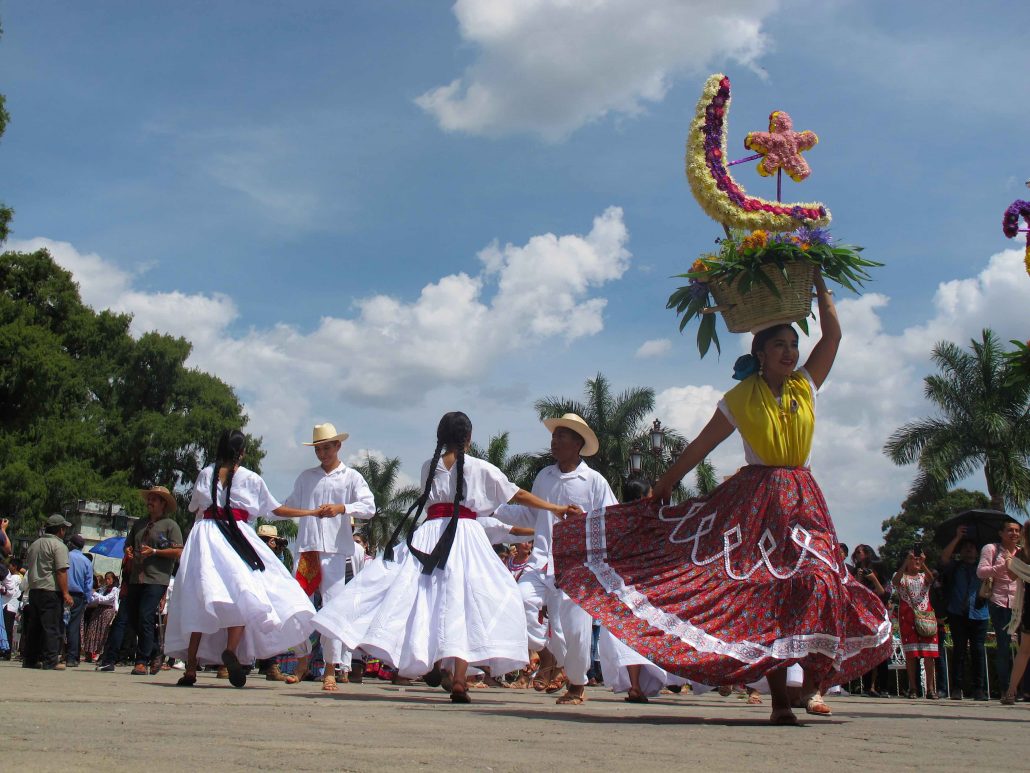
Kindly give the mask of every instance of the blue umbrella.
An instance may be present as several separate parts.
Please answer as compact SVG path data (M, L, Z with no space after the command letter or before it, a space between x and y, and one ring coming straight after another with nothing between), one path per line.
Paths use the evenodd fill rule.
M93 554L115 558L122 558L124 551L125 537L113 537L100 541L88 551Z

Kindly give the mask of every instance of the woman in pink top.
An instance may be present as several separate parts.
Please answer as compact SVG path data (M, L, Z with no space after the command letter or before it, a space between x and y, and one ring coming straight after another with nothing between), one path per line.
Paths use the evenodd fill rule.
M1003 686L1009 683L1012 662L1011 643L1011 636L1006 629L1011 619L1016 592L1016 578L1007 568L1008 561L1016 553L1021 532L1020 525L1014 521L1005 524L999 532L1000 542L986 545L982 550L977 570L977 576L982 580L992 579L993 583L989 604L990 616L997 639L997 645L995 657L999 683Z

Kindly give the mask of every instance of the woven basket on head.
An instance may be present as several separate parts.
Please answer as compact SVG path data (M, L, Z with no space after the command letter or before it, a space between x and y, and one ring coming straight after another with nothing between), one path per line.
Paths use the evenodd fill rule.
M739 280L729 284L716 280L711 283L711 291L717 305L705 312L720 311L730 333L755 332L779 324L790 324L810 315L815 266L805 261L792 261L786 264L786 279L775 263L761 269L780 292L778 297L762 282L756 280L746 294L739 291Z

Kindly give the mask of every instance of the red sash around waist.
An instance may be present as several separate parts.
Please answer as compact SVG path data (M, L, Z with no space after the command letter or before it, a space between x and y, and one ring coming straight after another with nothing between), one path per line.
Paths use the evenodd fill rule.
M454 513L454 507L452 503L437 503L429 506L427 512L427 520L433 520L452 517ZM463 506L459 506L458 517L461 519L477 519L477 513Z
M204 520L229 520L225 513L225 508L216 508L213 505L204 511ZM249 515L247 511L239 508L230 508L229 510L234 520L244 522L248 521Z

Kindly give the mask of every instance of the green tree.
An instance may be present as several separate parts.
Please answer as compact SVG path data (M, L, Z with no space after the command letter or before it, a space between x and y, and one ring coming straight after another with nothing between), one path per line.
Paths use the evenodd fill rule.
M510 446L509 433L505 431L491 436L485 449L473 441L469 451L470 455L484 460L499 468L508 479L520 487L527 490L531 489L534 477L539 470L538 465L538 455L526 453L509 454Z
M882 526L884 541L879 554L892 573L897 568L903 555L915 543L922 542L930 567L936 567L941 548L933 542L933 535L938 525L952 516L969 509L981 509L990 507L990 499L982 492L963 489L956 489L929 503L922 504L910 498L904 502L900 513L883 521Z
M586 380L584 401L571 398L550 396L536 401L535 407L541 419L556 418L570 412L581 416L596 434L599 442L599 453L584 460L605 477L616 496L621 500L623 483L630 468L630 454L634 447L642 450L642 474L654 481L664 472L687 443L687 439L675 429L665 428L665 442L660 453L651 453L651 427L644 420L653 412L655 396L653 388L637 387L614 395L609 380L599 372L595 378ZM698 493L707 493L716 486L714 469L705 459L698 467L695 474L696 490L679 485L673 497L679 500ZM537 454L534 474L553 461L547 453Z
M185 366L192 347L186 340L150 332L135 340L129 333L130 315L97 312L83 304L71 274L58 266L44 249L33 253L0 253L0 507L14 518L17 534L31 537L44 517L72 500L91 499L119 503L133 516L145 513L138 489L163 484L175 492L181 505L176 516L185 529L193 522L185 507L199 471L207 462L223 429L246 426L247 417L231 388L215 377ZM259 471L263 453L259 438L250 438L246 465Z
M375 553L386 547L387 542L411 505L417 500L422 491L416 486L397 487L401 463L400 459L395 457L382 459L366 453L365 461L353 466L364 478L373 494L376 505L376 514L360 529L366 538L371 552Z
M647 435L644 419L653 411L655 395L652 388L633 388L618 394L613 393L610 382L599 372L596 377L586 381L584 401L563 397L549 396L535 402L535 407L541 419L558 418L567 413L575 413L585 420L598 438L599 449L596 455L585 458L585 462L605 477L616 496L621 499L624 477L629 467L629 455L635 442Z
M943 495L948 488L982 468L993 509L1004 510L1006 505L1023 511L1030 499L1030 381L1010 378L1011 365L994 333L985 328L980 341L972 340L970 353L951 342L939 342L933 349L933 359L940 373L924 378L926 397L938 407L940 415L907 423L893 433L884 447L886 455L899 466L918 461L918 473L909 495L915 502L929 502Z

